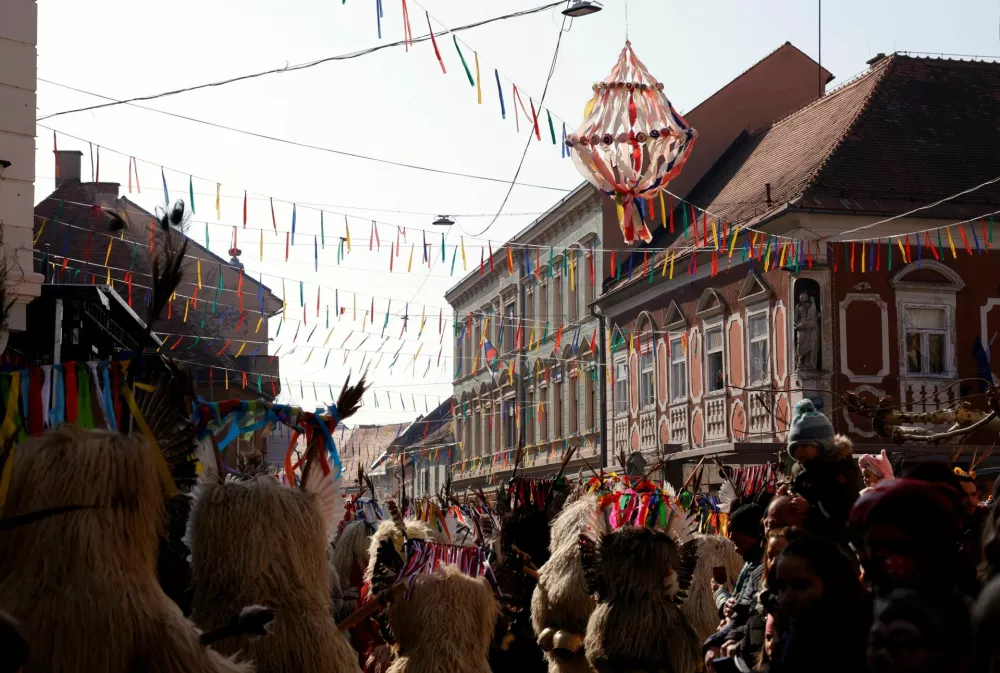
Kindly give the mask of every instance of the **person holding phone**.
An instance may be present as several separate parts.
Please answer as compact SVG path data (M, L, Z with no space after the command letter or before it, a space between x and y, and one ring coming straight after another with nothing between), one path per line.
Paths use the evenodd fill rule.
M756 615L754 608L762 577L763 536L762 519L765 511L760 505L753 503L738 508L731 516L729 524L729 536L744 559L744 565L737 578L732 594L714 578L715 598L723 621L719 630L703 644L706 666L726 652L736 653L746 661L753 661L763 641L763 621L758 625L750 623Z

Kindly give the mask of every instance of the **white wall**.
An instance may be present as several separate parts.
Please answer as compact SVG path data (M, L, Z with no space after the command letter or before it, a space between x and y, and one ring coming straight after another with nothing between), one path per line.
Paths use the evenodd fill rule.
M10 161L10 165L0 175L0 237L7 276L9 299L17 299L8 320L8 328L14 331L25 330L25 305L40 293L42 276L32 271L35 137L37 34L37 8L35 0L3 0L0 4L0 160Z

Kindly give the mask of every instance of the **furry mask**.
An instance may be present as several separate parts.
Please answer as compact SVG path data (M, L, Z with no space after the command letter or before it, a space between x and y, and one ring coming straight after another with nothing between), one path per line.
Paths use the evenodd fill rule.
M316 445L310 448L301 488L286 487L271 475L259 475L243 480L227 477L223 482L210 456L202 461L205 467L195 491L187 540L190 545L194 586L193 619L205 629L217 628L230 615L249 604L262 604L276 611L272 632L268 637L252 641L242 638L225 641L221 649L247 652L254 660L259 673L293 670L301 672L352 673L359 670L358 659L332 620L330 574L327 555L328 541L345 514L339 479L326 474L322 464L327 459Z
M200 643L198 631L163 592L155 576L158 542L164 522L165 506L155 453L143 438L65 425L18 446L4 516L12 516L71 505L87 507L0 532L0 603L18 622L31 650L25 671L100 671L124 673L136 670L215 672L250 670L207 649Z

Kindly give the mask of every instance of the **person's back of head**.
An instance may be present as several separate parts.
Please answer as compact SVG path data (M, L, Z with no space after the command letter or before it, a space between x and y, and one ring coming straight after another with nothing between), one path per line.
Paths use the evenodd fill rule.
M958 592L929 592L910 589L897 589L876 604L874 621L869 638L868 659L872 673L891 673L901 670L923 673L946 671L950 673L964 673L971 662L974 648L970 600Z

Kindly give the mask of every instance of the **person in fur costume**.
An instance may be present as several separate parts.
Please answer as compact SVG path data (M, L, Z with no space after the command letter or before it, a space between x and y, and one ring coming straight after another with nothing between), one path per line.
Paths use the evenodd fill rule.
M416 579L408 598L391 602L385 614L395 640L394 649L395 657L386 673L491 673L487 661L489 647L498 610L498 606L488 581L484 578L473 579L454 566L446 566L430 575L422 575Z
M848 543L847 522L851 509L864 486L859 464L853 457L853 445L848 437L835 434L830 421L815 409L811 401L805 399L796 404L788 433L788 453L795 463L791 491L809 503L805 528L811 532L831 537L844 547Z
M392 659L385 669L387 673L490 673L487 658L498 608L491 585L485 577L471 577L454 566L439 561L439 553L464 554L460 547L444 547L433 541L432 531L421 522L404 522L394 501L387 504L393 521L384 523L373 537L365 593L378 600L389 595L388 606L381 616L384 634L391 643ZM485 558L485 553L471 549L481 560Z
M584 641L588 622L596 604L588 589L581 562L579 535L598 507L596 495L578 493L570 497L562 511L551 524L550 559L540 567L538 583L533 592L531 604L531 620L538 644L546 654L549 673L589 673L592 669L585 656Z
M364 583L364 574L369 562L368 550L371 543L371 537L375 530L376 524L363 520L352 520L344 526L332 549L331 562L338 579L342 597L342 603L337 616L342 618L357 609L361 588Z
M239 605L264 604L276 612L271 636L253 642L239 637L225 642L221 650L245 652L252 657L260 673L291 671L302 673L356 673L359 669L357 657L332 620L330 576L327 550L332 533L343 518L344 505L340 490L340 477L329 473L321 437L318 431L309 446L300 489L283 485L269 472L224 480L211 463L204 469L194 496L187 540L190 546L194 587L192 619L204 629L216 629ZM343 419L355 412L365 387L363 378L355 387L344 386L336 405Z
M368 560L362 578L359 606L373 598L372 580L376 575L379 559L378 553L390 541L399 562L405 557L405 543L407 539L427 540L431 539L431 530L424 522L412 520L403 520L396 505L393 501L388 508L394 519L382 521L370 538L366 556ZM350 630L352 642L365 673L383 673L388 669L395 657L392 647L392 636L386 616L382 614L365 620Z
M0 528L0 606L19 622L20 631L31 646L24 672L130 673L138 670L168 673L233 673L253 670L249 664L239 664L203 646L197 629L164 593L155 575L159 542L165 519L165 502L155 452L144 438L66 425L19 445L13 460L10 484L3 510L4 519L37 511L64 507L77 509L12 528ZM227 620L250 603L242 603L226 615Z
M633 673L637 671L666 671L680 673L692 673L702 668L700 640L678 605L685 597L695 563L696 544L679 512L671 509L665 529L627 523L609 531L602 513L594 512L590 524L580 536L581 562L589 590L598 602L588 621L585 642L586 659L596 673Z

